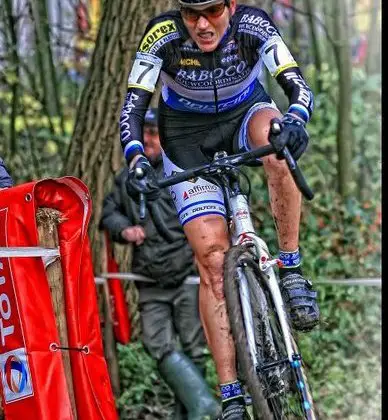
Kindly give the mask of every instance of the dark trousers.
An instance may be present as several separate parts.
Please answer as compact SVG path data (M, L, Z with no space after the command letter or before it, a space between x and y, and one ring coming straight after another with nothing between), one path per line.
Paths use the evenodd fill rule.
M199 286L191 284L183 284L177 288L171 289L163 289L159 287L139 288L139 307L142 332L142 340L145 347L152 357L158 361L165 355L174 350L181 350L197 364L201 364L203 357L206 343L200 320L198 304Z

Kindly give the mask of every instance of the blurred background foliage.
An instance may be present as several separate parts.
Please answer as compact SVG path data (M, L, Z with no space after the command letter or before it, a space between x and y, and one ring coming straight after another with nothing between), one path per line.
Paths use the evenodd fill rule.
M316 194L314 201L303 203L301 243L305 272L314 280L371 277L381 277L381 3L377 0L304 0L252 1L242 2L265 8L273 17L315 94L315 111L307 129L310 135L309 151L300 159L300 165ZM66 0L42 2L35 0L5 0L0 10L0 154L5 160L16 183L47 177L74 175L84 179L84 174L67 172L70 144L78 141L98 146L100 139L85 132L84 137L77 137L75 127L87 120L87 112L94 112L92 102L81 108L82 96L92 86L98 66L90 67L91 58L104 60L104 36L95 43L99 29L116 8L124 7L124 0L105 2L98 0ZM323 323L316 331L300 336L300 346L307 363L321 419L381 419L381 289L362 286L336 286L320 284L318 288ZM124 419L164 419L171 412L173 401L171 392L159 377L154 362L145 352L141 344L138 326L134 325L133 341L127 346L117 345L121 391L117 402ZM252 186L251 201L255 223L274 255L277 251L276 234L269 208L269 202L263 171L257 168L247 170ZM172 0L162 6L155 0L131 0L135 29L131 30L125 51L128 62L149 17L172 4ZM285 97L271 77L262 81L283 111L287 105ZM110 167L104 177L94 177L88 186L109 184L114 172ZM215 393L217 381L213 364L209 354L207 377ZM95 212L102 200L92 192ZM130 309L136 323L136 303ZM125 89L125 77L116 83ZM119 141L114 129L115 136L109 144ZM102 153L111 154L111 147ZM106 72L105 79L113 78Z

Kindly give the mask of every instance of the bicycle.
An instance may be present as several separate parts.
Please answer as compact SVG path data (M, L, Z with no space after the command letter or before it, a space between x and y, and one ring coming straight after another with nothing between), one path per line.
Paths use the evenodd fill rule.
M274 267L279 264L279 260L272 257L265 242L255 231L250 215L248 199L249 194L243 194L239 179L242 172L237 167L241 165L255 165L257 159L274 153L281 153L285 159L297 186L305 197L310 200L314 196L297 164L287 149L278 150L271 141L281 130L280 120L273 120L270 132L270 144L252 151L228 156L225 152L217 152L211 163L183 171L158 181L159 188L163 188L198 177L203 177L219 186L223 191L232 246L225 256L224 271L224 289L226 302L232 333L236 348L238 371L251 399L255 419L285 419L304 418L310 420L316 419L312 396L307 380L305 368L285 310ZM151 208L156 226L167 239L169 234L158 216L155 208ZM141 193L140 200L143 216L145 212L145 197ZM139 170L138 177L143 176Z

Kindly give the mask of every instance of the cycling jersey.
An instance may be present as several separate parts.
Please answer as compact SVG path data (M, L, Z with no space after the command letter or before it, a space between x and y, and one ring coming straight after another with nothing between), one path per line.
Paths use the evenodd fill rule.
M264 64L281 86L290 101L288 112L294 112L307 122L310 118L313 108L313 95L306 83L296 63L271 19L262 9L238 5L227 30L215 51L203 53L189 36L179 11L169 11L151 20L139 45L128 82L128 91L122 111L120 121L121 143L128 163L137 153L143 153L142 132L144 116L160 75L163 84L162 89L162 98L167 107L188 113L217 114L232 110L247 102L255 95L266 92L259 81Z

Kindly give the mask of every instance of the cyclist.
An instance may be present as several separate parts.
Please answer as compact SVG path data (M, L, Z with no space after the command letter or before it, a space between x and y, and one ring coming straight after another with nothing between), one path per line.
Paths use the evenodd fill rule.
M224 150L229 154L267 144L270 122L274 118L281 118L283 125L282 133L276 137L279 147L287 145L294 158L298 160L308 145L308 135L305 129L313 111L313 95L273 22L262 9L235 4L237 0L179 0L180 10L168 11L151 20L139 45L129 78L127 94L120 118L121 141L125 157L129 165L127 188L128 194L145 193L150 201L159 195L154 170L145 157L141 140L144 115L160 75L163 84L159 105L159 125L163 155L164 170L167 176L185 169L209 162L216 151ZM241 387L235 370L235 351L223 294L223 256L230 246L225 218L225 209L220 188L201 178L175 185L170 190L186 235L194 251L200 273L200 311L206 337L215 362L220 385L224 419L242 419L246 416ZM311 282L303 277L298 243L301 206L301 195L297 189L284 161L273 155L261 159L267 177L272 212L277 230L279 246L279 257L283 263L280 273L280 286L294 329L309 330L319 322L319 309ZM263 63L281 86L289 99L289 107L284 117L259 82ZM134 170L140 166L145 174L141 180L136 177Z

